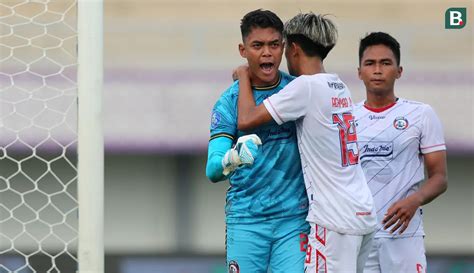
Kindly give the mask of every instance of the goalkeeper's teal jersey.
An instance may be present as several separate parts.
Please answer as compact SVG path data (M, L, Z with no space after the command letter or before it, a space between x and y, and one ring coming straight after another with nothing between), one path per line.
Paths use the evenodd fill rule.
M269 219L302 215L307 215L307 199L297 144L296 128L294 122L285 123L280 126L273 121L258 128L244 132L237 129L238 82L234 82L232 86L223 93L213 108L210 132L211 140L217 137L229 137L235 142L240 136L255 133L262 139L262 145L252 166L239 168L229 176L230 187L227 193L226 204L226 223L258 222ZM264 99L278 92L295 78L287 74L280 72L280 79L275 85L264 88L254 88L253 92L257 105L262 103Z

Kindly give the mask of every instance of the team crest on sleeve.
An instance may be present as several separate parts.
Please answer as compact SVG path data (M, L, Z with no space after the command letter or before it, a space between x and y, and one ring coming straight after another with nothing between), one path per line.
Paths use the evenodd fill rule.
M398 117L394 119L393 126L398 130L405 130L409 125L408 120L404 117Z
M214 129L218 126L221 120L221 114L215 110L212 112L211 121L211 128Z
M232 261L229 262L229 264L228 273L240 273L240 271L239 266L237 262L232 260Z

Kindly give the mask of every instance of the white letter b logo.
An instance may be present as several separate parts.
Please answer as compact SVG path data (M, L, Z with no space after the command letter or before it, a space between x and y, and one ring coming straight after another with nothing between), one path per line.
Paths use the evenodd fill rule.
M450 11L450 25L454 26L458 26L462 24L462 13L458 11Z
M467 8L454 7L446 10L445 15L445 28L448 29L461 29L465 27L467 23Z

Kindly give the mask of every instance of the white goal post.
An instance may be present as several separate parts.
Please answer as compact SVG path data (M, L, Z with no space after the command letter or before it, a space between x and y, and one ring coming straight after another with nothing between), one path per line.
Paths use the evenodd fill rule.
M102 121L103 50L103 0L0 0L0 273L104 273L104 147Z
M78 253L79 273L104 273L104 238L103 234L104 222L104 151L102 117L103 55L103 0L78 0L78 136L78 192L79 214L79 228Z

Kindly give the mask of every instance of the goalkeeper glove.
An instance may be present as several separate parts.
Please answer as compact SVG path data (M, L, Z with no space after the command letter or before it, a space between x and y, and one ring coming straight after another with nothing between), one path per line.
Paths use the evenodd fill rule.
M262 144L260 139L255 133L250 135L246 135L239 138L234 148L228 150L222 159L223 173L226 176L237 168L245 165L248 166L253 164L255 156L257 155L259 145Z

